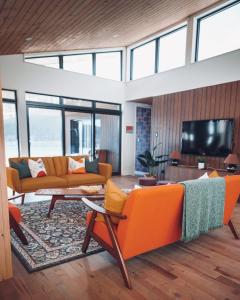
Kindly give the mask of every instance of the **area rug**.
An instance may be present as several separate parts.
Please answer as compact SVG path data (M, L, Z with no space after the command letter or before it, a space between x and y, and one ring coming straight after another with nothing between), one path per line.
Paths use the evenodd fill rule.
M58 201L55 206L50 219L47 216L50 201L41 201L41 202L25 204L23 206L19 206L22 214L22 220L21 227L30 245L24 246L12 230L11 231L12 248L17 256L25 267L29 273L60 264L103 251L96 241L91 240L88 250L86 254L82 253L81 249L84 239L86 231L86 214L88 210L86 206L80 201ZM96 200L96 204L100 204Z

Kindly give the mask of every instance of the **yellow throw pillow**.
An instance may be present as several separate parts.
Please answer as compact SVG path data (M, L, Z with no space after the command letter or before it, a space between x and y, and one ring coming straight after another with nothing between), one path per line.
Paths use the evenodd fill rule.
M209 178L213 178L220 177L219 173L215 170L213 171L209 174Z
M68 167L68 174L84 174L86 173L85 164L85 158L82 158L77 161L73 159L70 157L69 156Z
M121 213L123 209L128 196L128 195L121 190L117 185L110 180L108 180L106 186L105 193L104 208L112 212ZM113 223L118 224L119 220L119 218L115 217L111 217ZM98 214L98 217L95 219L98 221L102 221L104 220L103 216Z

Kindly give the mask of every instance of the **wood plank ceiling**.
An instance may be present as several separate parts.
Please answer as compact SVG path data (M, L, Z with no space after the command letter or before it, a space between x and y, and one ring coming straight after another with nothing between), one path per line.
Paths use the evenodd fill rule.
M188 16L219 1L216 0L180 0L176 1L172 0L0 0L0 55L33 52L89 49L93 48L126 46L169 26L183 20Z

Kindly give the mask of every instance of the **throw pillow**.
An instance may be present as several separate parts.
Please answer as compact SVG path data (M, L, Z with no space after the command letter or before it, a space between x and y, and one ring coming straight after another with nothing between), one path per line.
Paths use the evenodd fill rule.
M47 173L43 162L41 158L40 158L36 160L28 159L28 164L30 171L32 177L34 178L47 176Z
M27 161L23 160L22 160L18 163L14 162L11 160L9 160L10 167L15 169L17 170L19 174L19 178L21 179L31 177L31 175L30 170L28 166Z
M69 174L84 174L86 173L85 164L85 158L82 158L77 161L73 159L70 157L69 156L68 173Z
M121 213L124 207L126 201L128 197L128 195L121 190L117 185L110 180L108 180L106 186L105 193L104 208L112 212ZM113 223L118 224L119 222L119 218L115 217L111 217ZM97 219L99 221L103 221L104 219L102 215L98 214Z
M215 170L213 171L208 175L210 177L208 178L213 178L220 177L217 171Z
M92 161L88 161L90 160L88 159L85 160L85 164L86 172L90 173L94 173L97 174L98 172L98 166L99 160L98 158Z
M203 175L198 178L199 179L209 179L208 173L206 171Z

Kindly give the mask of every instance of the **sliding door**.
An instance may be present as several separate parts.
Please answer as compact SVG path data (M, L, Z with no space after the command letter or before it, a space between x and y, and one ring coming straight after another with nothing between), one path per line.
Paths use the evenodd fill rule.
M111 164L113 168L113 172L116 174L120 172L120 160L121 162L120 155L120 115L100 114L95 114L95 149L97 153L100 150L106 150L106 161Z
M65 138L66 154L68 155L72 154L72 155L76 154L91 155L92 153L92 149L93 145L92 140L92 113L77 112L65 111Z

